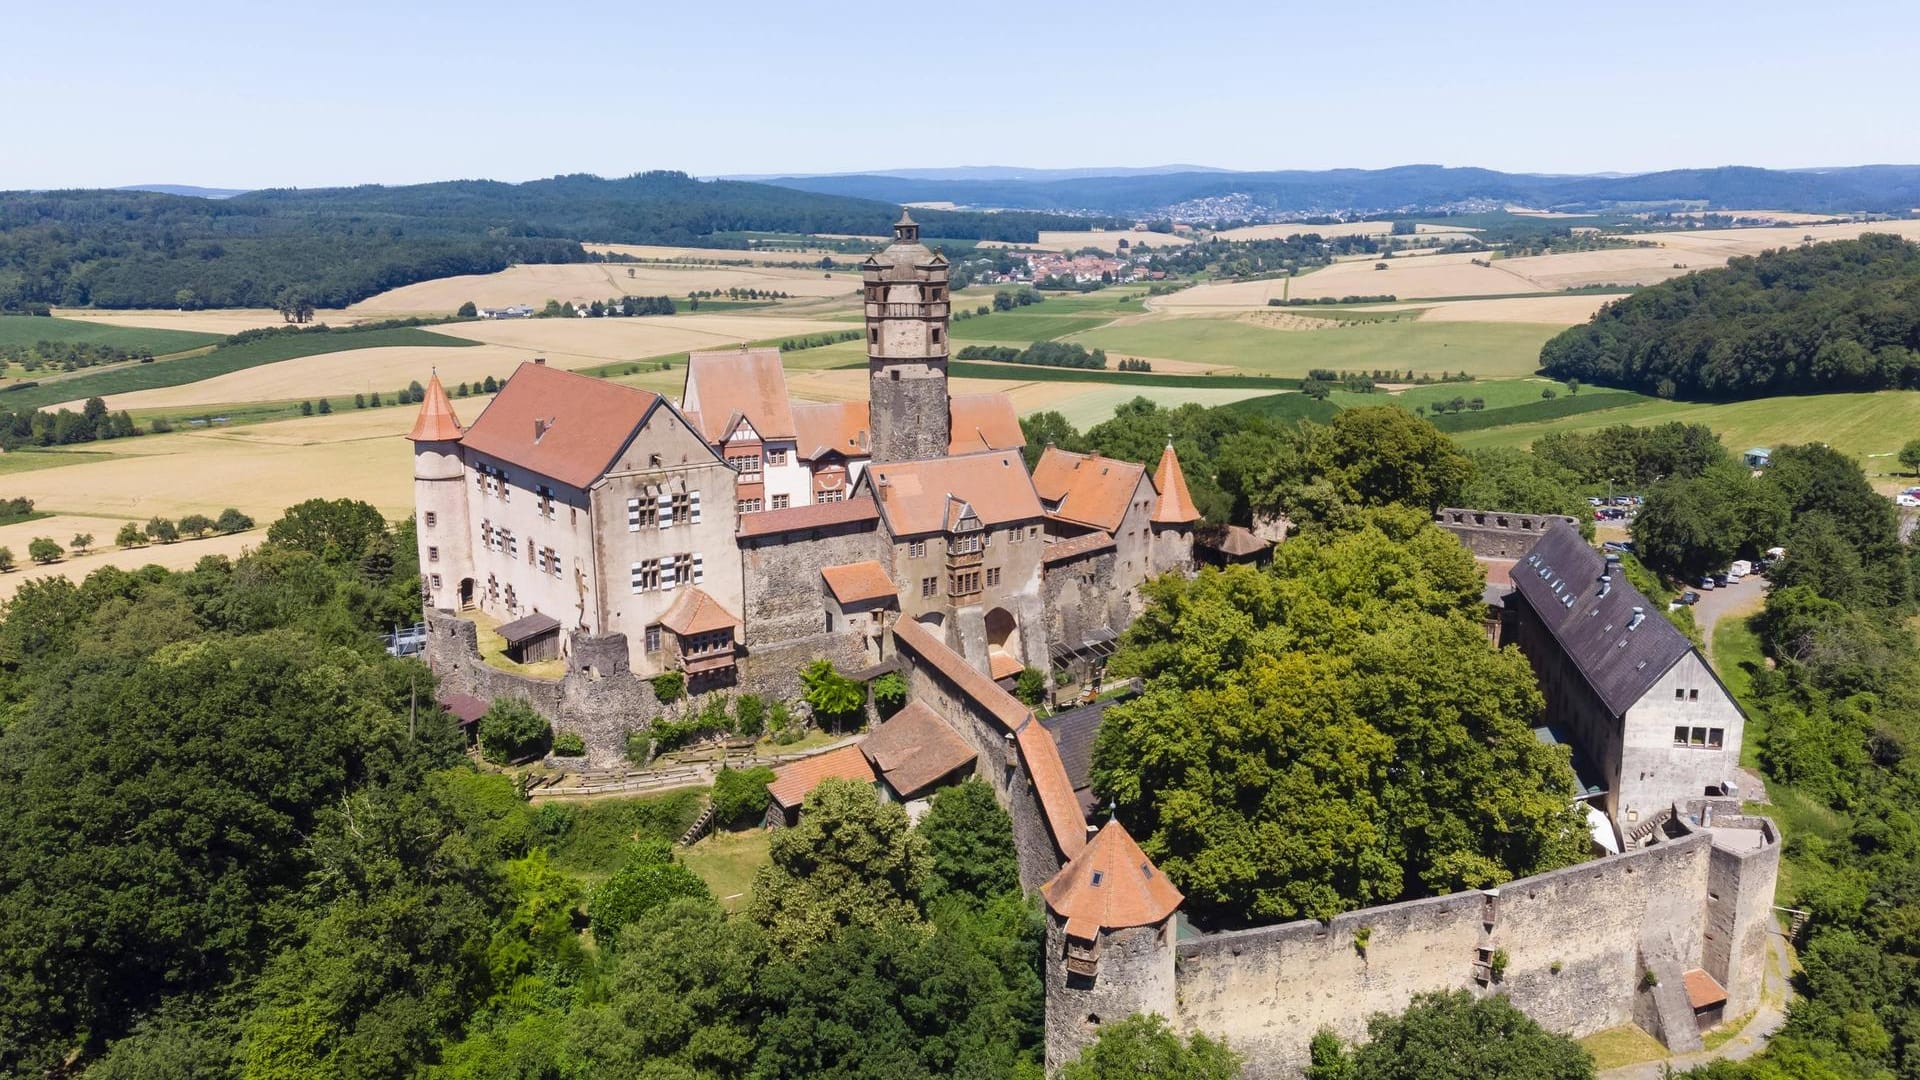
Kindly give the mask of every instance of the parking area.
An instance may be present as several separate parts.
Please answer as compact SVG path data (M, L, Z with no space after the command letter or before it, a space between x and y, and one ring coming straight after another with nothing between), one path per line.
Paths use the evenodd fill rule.
M1693 607L1695 623L1699 627L1703 641L1711 642L1714 628L1718 621L1729 616L1740 617L1756 613L1764 606L1768 581L1761 574L1748 574L1740 581L1710 590L1698 590L1700 599Z

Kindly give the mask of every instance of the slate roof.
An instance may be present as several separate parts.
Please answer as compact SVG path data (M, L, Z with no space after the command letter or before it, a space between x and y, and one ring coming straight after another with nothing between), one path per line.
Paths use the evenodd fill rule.
M585 490L608 471L662 397L650 392L529 362L521 365L465 432L461 441L465 447Z
M1151 925L1169 917L1183 901L1183 895L1151 862L1117 819L1109 821L1086 847L1041 888L1049 909L1065 917L1067 936L1086 941L1095 941L1099 930Z
M1120 704L1125 699L1109 699L1059 713L1041 722L1055 742L1063 767L1080 803L1083 813L1092 813L1096 808L1096 798L1091 791L1090 776L1093 745L1106 711L1115 704Z
M1539 538L1526 557L1511 568L1515 592L1523 598L1606 706L1618 718L1642 698L1668 669L1693 650L1691 643L1616 569L1603 597L1600 578L1609 565L1572 527L1556 523ZM1643 617L1633 626L1636 606Z
M889 786L903 799L915 799L937 781L972 763L978 755L924 702L915 701L875 728L860 745L865 755Z

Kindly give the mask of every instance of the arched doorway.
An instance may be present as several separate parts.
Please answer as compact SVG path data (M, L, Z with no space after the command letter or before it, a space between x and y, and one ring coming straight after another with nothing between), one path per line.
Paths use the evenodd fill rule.
M1007 609L995 607L986 614L985 625L988 649L989 672L997 680L1016 675L1024 666L1017 622Z
M474 579L469 577L461 579L458 588L458 606L460 610L467 610L473 608L475 585Z

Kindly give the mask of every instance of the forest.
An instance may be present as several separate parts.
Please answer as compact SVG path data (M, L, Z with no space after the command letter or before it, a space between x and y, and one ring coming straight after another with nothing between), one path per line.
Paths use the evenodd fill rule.
M1732 260L1727 267L1682 275L1606 304L1589 323L1562 332L1543 346L1540 366L1553 377L1637 390L1667 398L1726 400L1788 394L1920 387L1920 245L1883 233L1855 239L1787 248Z
M495 272L513 264L585 261L584 241L741 248L736 232L836 232L883 236L900 211L892 204L733 181L703 182L678 172L649 172L615 180L577 174L517 184L482 181L304 190L265 190L220 200L135 191L0 192L0 311L31 309L38 305L128 307L272 307L289 288L322 308L340 307L391 288L437 277ZM925 210L920 218L928 236L1033 242L1040 228L1084 226L1087 221L1042 213L988 214Z

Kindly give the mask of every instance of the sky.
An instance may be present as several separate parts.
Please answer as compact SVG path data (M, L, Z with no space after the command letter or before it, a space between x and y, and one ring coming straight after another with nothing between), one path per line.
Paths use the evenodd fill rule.
M0 142L0 189L175 183L234 188L307 187L470 178L521 180L582 171L613 177L660 167L704 175L814 173L983 164L1051 168L1187 163L1238 169L1378 167L1421 162L1536 172L1630 172L1735 164L1781 167L1920 162L1920 126L1912 118L1920 59L1920 4L1912 0L1515 2L1165 3L902 4L732 3L527 3L334 0L325 4L95 2L60 4L0 1L0 99L10 103Z

